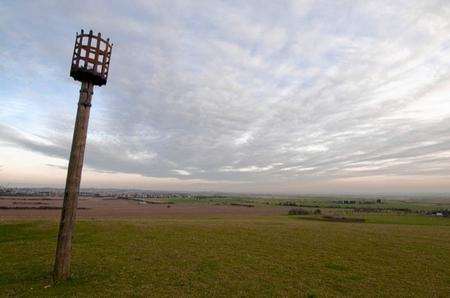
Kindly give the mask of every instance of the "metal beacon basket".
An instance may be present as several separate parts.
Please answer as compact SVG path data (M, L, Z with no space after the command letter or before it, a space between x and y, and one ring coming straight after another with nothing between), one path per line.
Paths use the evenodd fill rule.
M111 57L112 45L107 38L106 40L101 37L101 32L94 36L92 29L87 35L82 29L79 35L77 31L70 72L70 76L74 78L75 80L83 82L90 82L97 86L101 86L106 84L108 76L110 59Z

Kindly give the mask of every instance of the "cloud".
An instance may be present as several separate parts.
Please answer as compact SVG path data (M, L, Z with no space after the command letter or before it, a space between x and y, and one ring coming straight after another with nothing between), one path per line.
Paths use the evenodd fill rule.
M110 37L114 43L109 83L95 90L85 163L98 171L206 181L245 181L257 187L270 181L275 190L285 182L328 181L363 175L377 177L381 175L424 175L430 177L450 174L450 163L446 157L450 150L449 59L450 6L446 1L368 2L303 1L249 2L232 2L137 1L129 5L104 1L89 2L96 14L85 11L83 2L62 2L57 5L34 2L14 2L2 4L0 21L9 27L0 34L0 49L4 58L0 63L0 101L7 109L0 111L0 146L16 146L54 157L67 158L71 140L78 87L67 75L74 34L83 24ZM42 10L49 16L42 19Z
M181 170L175 169L177 170L171 170L174 172L180 175L184 176L188 176L191 174L187 171L185 170Z
M46 164L46 166L58 169L65 170L67 171L67 166L58 165L52 164Z

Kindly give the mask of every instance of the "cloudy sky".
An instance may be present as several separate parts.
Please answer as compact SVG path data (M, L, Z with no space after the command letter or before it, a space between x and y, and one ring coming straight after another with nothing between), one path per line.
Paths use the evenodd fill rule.
M391 1L131 1L22 1L0 1L0 185L64 187L66 171L80 84L68 76L75 33L82 28L102 33L114 42L108 85L94 89L94 94L82 186L182 190L218 190L244 192L349 193L376 192L450 192L450 4L449 0Z

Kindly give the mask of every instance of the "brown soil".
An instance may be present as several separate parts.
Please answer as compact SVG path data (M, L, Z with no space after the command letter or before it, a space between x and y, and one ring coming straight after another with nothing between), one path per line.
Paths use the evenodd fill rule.
M94 198L80 197L78 206L77 217L83 219L104 219L108 218L129 219L135 218L139 219L146 218L174 218L181 217L185 218L235 216L255 216L268 215L287 214L287 209L283 207L256 206L251 208L247 206L231 205L219 205L203 203L194 204L190 203L162 204L147 204L131 200L104 198ZM0 219L59 219L61 211L62 202L62 198L34 197L0 197Z

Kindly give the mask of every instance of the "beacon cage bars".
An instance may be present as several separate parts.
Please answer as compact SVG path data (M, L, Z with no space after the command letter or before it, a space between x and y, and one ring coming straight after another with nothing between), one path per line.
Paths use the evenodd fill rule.
M87 35L82 29L79 35L77 31L75 42L70 72L70 76L74 78L75 80L83 82L89 82L99 86L105 85L107 81L112 48L112 44L110 44L109 38L105 40L101 37L101 33L94 35L91 29Z

